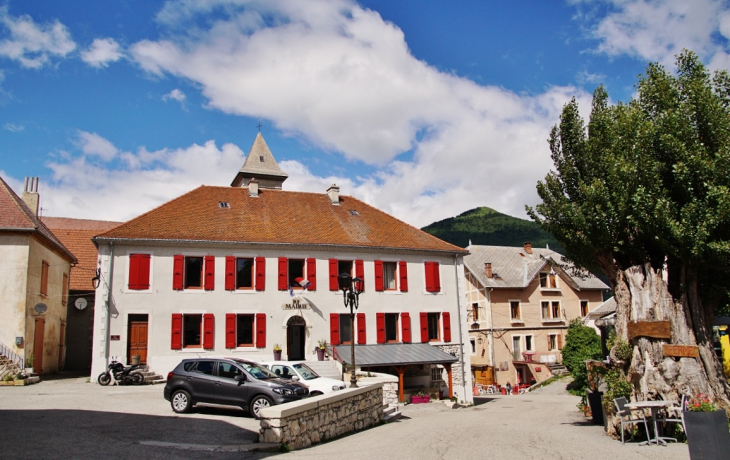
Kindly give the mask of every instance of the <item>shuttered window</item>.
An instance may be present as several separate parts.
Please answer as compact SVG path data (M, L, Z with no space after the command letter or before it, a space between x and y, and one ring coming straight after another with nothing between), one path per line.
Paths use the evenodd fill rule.
M402 343L409 343L412 341L411 334L411 323L409 313L401 313L402 335Z
M254 289L258 291L265 290L265 257L241 257L227 256L225 266L226 270L225 279L225 290L249 290Z
M441 287L440 284L440 277L439 262L425 262L425 269L426 291L429 292L440 292Z
M49 265L47 261L42 261L41 274L41 279L40 294L45 297L48 295L48 281Z
M148 290L150 287L150 266L151 258L150 254L129 254L129 260L128 289L133 290Z
M357 342L359 345L363 345L367 343L366 334L366 318L364 313L357 313L356 317L357 331Z
M266 315L261 313L257 314L234 314L230 313L226 315L226 348L248 347L265 348L266 344Z

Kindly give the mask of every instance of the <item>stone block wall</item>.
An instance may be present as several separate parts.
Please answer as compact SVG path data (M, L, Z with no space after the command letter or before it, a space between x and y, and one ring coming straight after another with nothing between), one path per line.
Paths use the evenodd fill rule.
M294 449L300 449L351 432L377 425L383 420L383 384L377 384L367 387L343 390L327 395L318 396L308 399L262 409L259 442L285 444Z
M383 384L383 399L382 401L384 405L398 404L399 402L398 398L399 398L398 390L399 390L398 382L387 382Z

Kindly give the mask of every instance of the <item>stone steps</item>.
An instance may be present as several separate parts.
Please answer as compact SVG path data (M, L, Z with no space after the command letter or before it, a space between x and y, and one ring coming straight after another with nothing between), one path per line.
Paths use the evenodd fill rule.
M319 361L307 361L306 364L309 367L322 377L332 378L338 380L342 380L342 376L341 365L337 361L331 360Z
M569 373L569 372L565 366L561 364L553 363L555 364L548 364L546 365L553 375L564 375Z
M383 412L384 418L383 417L384 422L388 423L392 422L401 418L402 412L398 410L398 406L384 406Z

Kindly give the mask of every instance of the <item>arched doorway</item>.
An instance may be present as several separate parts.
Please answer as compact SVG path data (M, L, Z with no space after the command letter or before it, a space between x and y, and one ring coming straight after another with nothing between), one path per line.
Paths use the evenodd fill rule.
M292 316L287 322L287 348L288 360L304 360L305 358L304 352L305 344L305 332L306 322L302 316Z

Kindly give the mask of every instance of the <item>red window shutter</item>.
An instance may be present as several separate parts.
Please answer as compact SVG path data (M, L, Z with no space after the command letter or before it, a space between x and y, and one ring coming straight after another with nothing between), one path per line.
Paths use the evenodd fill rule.
M366 344L366 319L364 313L357 313L357 343L363 345L361 344Z
M236 323L236 314L226 314L226 330L225 334L226 348L236 348L236 333L235 329Z
M402 333L402 343L410 343L412 339L411 338L411 323L409 313L401 313Z
M138 289L142 290L146 290L150 289L150 272L151 258L150 254L139 254L139 264Z
M383 274L383 263L381 260L377 260L374 262L375 266L375 291L384 291Z
M428 314L425 312L420 312L420 318L421 338L421 342L425 343L429 342L428 331Z
M443 337L444 342L451 342L451 338L450 317L450 313L446 312L444 312L442 316L444 339Z
M205 256L204 261L204 290L214 290L215 268L215 256Z
M128 289L133 290L139 289L139 283L138 285L139 277L139 254L129 254L129 276Z
M332 345L339 345L340 341L339 326L339 314L331 313L330 316L330 341Z
M256 321L256 348L266 348L266 314L262 313L257 313L255 321Z
M306 272L307 278L309 282L308 289L310 291L316 291L316 258L308 258L306 262L307 266Z
M385 313L376 313L376 320L377 342L380 344L385 343Z
M435 288L435 292L440 292L441 288L440 283L440 274L439 263L437 262L433 262L433 277L435 285L434 288Z
M407 263L404 261L400 261L399 264L400 289L403 293L408 291L408 289Z
M278 260L278 290L288 290L288 259L284 257L280 257Z
M365 286L364 267L363 260L355 260L355 271L356 275L354 275L362 280L362 281L359 288L360 291L364 291Z
M236 261L235 257L231 256L226 256L225 261L225 290L235 290L236 266Z
M203 325L204 334L203 339L203 349L214 349L214 315L210 313L207 313L203 315L204 324Z
M261 291L265 290L265 257L256 257L255 260L256 267L255 290Z
M337 273L338 269L338 259L329 259L329 282L330 288L329 286L330 291L339 291L338 276L339 274Z
M184 255L174 255L173 280L173 290L183 290L183 277Z
M440 283L439 266L438 262L425 262L426 280L426 292L440 292Z
M171 340L171 349L182 349L182 314L172 314Z

